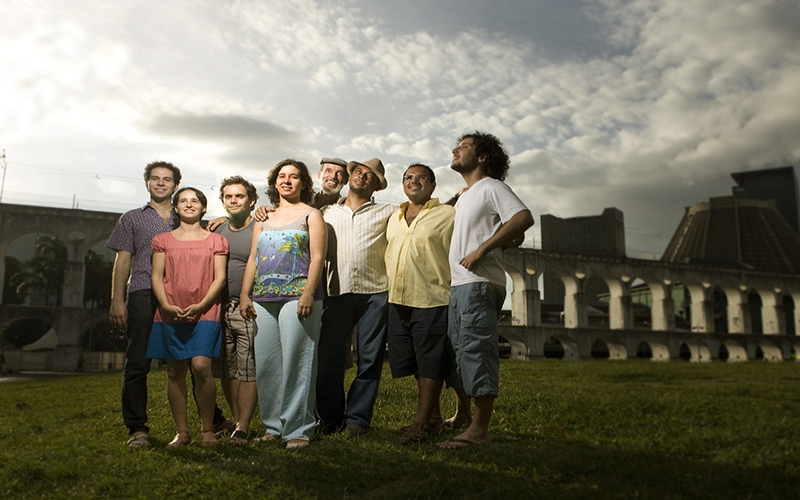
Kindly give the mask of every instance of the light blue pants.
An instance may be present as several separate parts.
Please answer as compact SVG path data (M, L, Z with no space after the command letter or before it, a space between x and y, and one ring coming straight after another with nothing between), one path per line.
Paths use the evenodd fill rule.
M282 437L284 441L303 437L310 439L314 436L317 365L317 343L319 338L322 301L315 301L312 314L302 320L297 317L297 300L283 302L271 302L257 303L257 332L255 338L256 376L260 415L267 433Z

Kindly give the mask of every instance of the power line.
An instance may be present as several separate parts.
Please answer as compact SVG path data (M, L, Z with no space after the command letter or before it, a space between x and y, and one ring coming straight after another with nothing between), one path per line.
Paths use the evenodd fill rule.
M16 162L12 162L12 165L32 168L41 171L53 173L61 173L66 175L75 176L75 175L91 177L99 179L106 178L110 178L126 180L141 181L142 177L132 177L116 175L105 173L101 174L99 173L85 172L61 169L53 167L45 167L24 163ZM5 170L5 151L4 149L2 158L4 163L3 167Z

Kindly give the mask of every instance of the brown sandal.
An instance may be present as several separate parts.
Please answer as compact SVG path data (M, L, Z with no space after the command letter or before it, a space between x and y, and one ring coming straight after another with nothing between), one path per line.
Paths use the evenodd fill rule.
M400 439L400 444L408 444L421 442L428 438L428 434L427 425L415 422L406 429Z
M178 431L176 435L172 441L166 445L166 449L175 449L183 447L187 445L191 442L191 438L188 431ZM182 435L186 437L184 439Z
M243 445L248 444L249 432L244 431L238 429L232 432L228 441L228 444L233 445Z

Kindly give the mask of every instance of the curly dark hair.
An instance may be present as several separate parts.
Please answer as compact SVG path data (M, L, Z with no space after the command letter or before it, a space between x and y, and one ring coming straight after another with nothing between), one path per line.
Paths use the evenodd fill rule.
M152 172L153 168L165 168L171 170L173 174L173 179L176 186L180 184L181 177L181 173L179 168L171 163L162 161L155 161L146 165L144 172L144 178L145 182L148 182Z
M464 134L458 139L457 144L465 139L471 138L475 144L477 157L485 157L486 161L484 165L484 170L489 177L502 181L504 181L507 175L510 161L501 141L493 135L482 133L478 131L470 134Z
M277 177L282 167L289 165L293 166L299 170L300 180L304 185L301 194L301 200L303 203L310 204L315 194L313 187L313 180L310 175L308 168L303 162L292 159L285 159L277 164L270 172L268 176L268 188L266 193L272 205L277 207L280 201L280 196L277 191L276 187Z
M246 191L249 203L249 207L252 211L259 197L257 190L254 185L242 177L237 175L237 176L228 177L221 182L220 191L219 199L224 202L224 188L230 185L242 185Z

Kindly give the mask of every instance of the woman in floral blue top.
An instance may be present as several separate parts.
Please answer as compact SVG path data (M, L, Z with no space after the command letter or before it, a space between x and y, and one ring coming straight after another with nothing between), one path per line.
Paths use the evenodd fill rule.
M255 341L256 373L261 419L267 431L262 440L284 439L287 449L301 448L308 445L314 434L317 351L324 290L322 274L327 245L327 230L320 212L309 205L313 196L313 182L306 165L298 161L288 159L279 163L269 174L267 194L275 209L264 223L255 222L251 251L245 272L239 310L246 319L255 318L257 326Z

